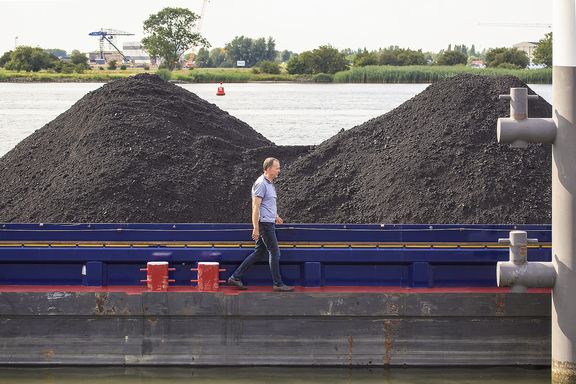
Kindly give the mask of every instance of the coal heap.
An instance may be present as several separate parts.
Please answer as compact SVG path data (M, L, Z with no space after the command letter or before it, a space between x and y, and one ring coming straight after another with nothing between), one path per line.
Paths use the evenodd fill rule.
M278 188L281 211L289 222L383 223L549 223L551 219L551 149L549 145L531 145L526 149L514 149L496 142L496 121L498 117L509 116L509 103L498 100L498 94L508 94L511 87L527 87L516 77L488 77L473 75L459 75L431 85L424 91L392 111L337 135L321 144L311 153L295 161L279 180ZM529 112L531 117L551 117L551 107L545 100L530 101Z
M21 142L0 160L0 222L244 222L250 219L250 186L261 171L261 161L268 156L282 158L286 164L308 151L310 147L278 147L246 124L192 93L152 75L143 74L111 82L85 96L68 110Z
M496 142L496 119L509 114L508 102L498 101L498 95L526 85L516 78L461 75L431 85L423 92L394 110L335 136L315 148L304 146L276 146L243 122L193 94L154 75L140 75L112 82L85 96L67 111L20 143L0 160L0 222L250 222L250 187L261 171L262 160L269 156L280 158L284 170L278 183L280 212L288 222L389 223L549 223L551 218L550 166L551 160L550 146L532 144L526 150L512 149ZM545 100L530 102L530 117L551 117L551 107Z

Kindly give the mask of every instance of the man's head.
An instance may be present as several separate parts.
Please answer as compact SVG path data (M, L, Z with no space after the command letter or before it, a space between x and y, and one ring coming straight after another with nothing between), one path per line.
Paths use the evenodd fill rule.
M278 159L271 157L264 159L263 166L264 175L270 180L274 180L279 176L280 172L280 163Z

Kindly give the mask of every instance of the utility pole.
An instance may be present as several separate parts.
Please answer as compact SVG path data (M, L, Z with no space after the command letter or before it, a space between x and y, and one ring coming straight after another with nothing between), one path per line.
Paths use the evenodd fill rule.
M552 118L546 119L528 118L528 96L525 88L513 88L508 96L503 94L503 98L510 101L511 117L499 119L497 133L499 142L512 144L512 146L522 148L531 143L552 143L552 263L526 263L525 254L528 241L524 233L511 233L509 243L511 247L511 263L499 265L497 273L499 284L510 285L506 282L511 275L514 281L526 287L545 286L552 287L552 383L557 384L576 383L576 179L576 0L554 0L553 39L553 99ZM514 247L518 248L519 254L514 253Z

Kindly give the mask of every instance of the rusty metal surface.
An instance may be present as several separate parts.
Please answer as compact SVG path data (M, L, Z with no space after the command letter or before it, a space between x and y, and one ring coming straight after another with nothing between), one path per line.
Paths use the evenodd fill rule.
M0 364L89 364L136 365L150 364L199 365L366 365L513 365L517 364L550 365L550 294L450 293L403 294L399 293L311 293L281 294L269 292L252 292L235 295L193 292L153 292L137 295L115 292L50 293L31 292L27 293L0 293Z

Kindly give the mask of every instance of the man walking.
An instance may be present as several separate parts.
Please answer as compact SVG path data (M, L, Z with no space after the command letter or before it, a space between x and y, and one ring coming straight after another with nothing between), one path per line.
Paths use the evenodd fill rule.
M280 252L275 230L275 224L282 224L283 220L277 213L277 207L276 203L277 197L275 187L273 182L278 176L280 172L280 161L274 158L268 158L264 160L263 168L264 173L254 183L252 189L252 239L256 241L255 249L241 264L228 279L228 284L235 286L240 289L246 289L246 287L242 282L242 276L252 265L258 261L268 259L273 281L273 291L286 292L293 291L294 288L284 284L281 277L279 264Z

